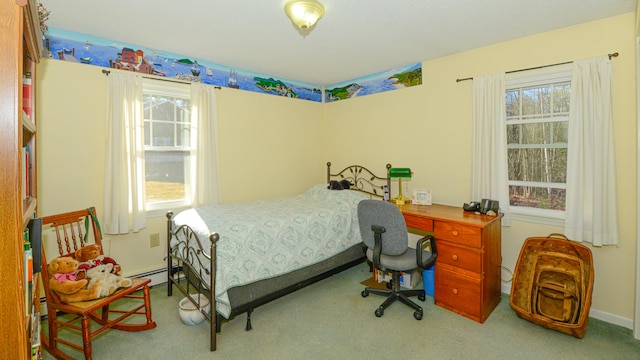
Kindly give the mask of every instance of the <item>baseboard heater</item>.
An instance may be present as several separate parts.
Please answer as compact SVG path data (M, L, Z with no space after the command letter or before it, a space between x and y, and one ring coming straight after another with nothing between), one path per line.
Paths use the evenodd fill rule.
M129 277L143 278L147 278L151 279L150 287L167 283L167 271L166 267L164 268L158 269L147 272L133 275Z

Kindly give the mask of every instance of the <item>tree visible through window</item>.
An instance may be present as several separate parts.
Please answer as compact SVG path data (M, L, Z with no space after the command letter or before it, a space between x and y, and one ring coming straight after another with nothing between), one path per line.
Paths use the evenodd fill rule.
M147 204L180 201L186 201L190 196L188 189L190 169L191 123L189 94L168 95L160 92L144 90L144 133L145 155L145 188Z
M506 97L507 149L508 153L510 206L514 206L565 211L568 123L570 100L570 82L563 81L525 87L507 88Z

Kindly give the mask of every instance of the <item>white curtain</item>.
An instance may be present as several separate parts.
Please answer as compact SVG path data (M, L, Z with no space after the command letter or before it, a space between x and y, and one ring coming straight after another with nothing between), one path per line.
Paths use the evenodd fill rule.
M616 179L612 105L613 73L611 61L607 56L573 62L571 89L571 105L569 117L569 125L565 231L565 235L573 240L589 242L596 246L619 244L617 224Z
M213 86L193 82L191 86L191 101L192 107L191 114L192 128L196 131L192 131L192 161L196 162L195 166L192 166L191 183L192 206L196 207L201 206L220 204L219 177L217 123L217 107L215 90Z
M106 134L104 212L103 231L108 234L124 234L131 231L136 232L145 227L146 223L144 192L144 129L143 106L143 88L141 76L111 72L107 77L106 108L107 112L106 121L107 126Z
M506 135L505 73L496 74L473 78L472 142L471 191L471 200L479 201L485 198L499 201L500 211L504 213L502 221L502 226L510 226L508 179L507 146Z

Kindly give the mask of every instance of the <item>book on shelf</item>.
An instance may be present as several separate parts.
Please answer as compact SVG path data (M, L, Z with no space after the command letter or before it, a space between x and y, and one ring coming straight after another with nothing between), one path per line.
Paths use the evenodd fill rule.
M40 346L41 345L40 336L40 330L41 316L39 312L35 312L32 316L32 322L33 326L31 328L31 338L32 348L36 348Z
M25 184L25 188L26 195L25 199L30 197L30 175L29 177L30 169L29 171L30 165L30 160L29 149L25 147L25 179L26 177Z
M21 149L23 150L21 154L21 178L22 198L23 200L27 198L27 174L28 170L27 161L27 155L26 148Z
M39 312L33 311L29 320L30 326L29 331L29 335L31 346L30 350L31 358L35 360L41 359L41 348L40 350L41 342L40 336L41 320L41 316Z
M22 83L23 108L24 111L30 119L32 119L33 107L33 93L32 80L29 74L23 76Z
M24 279L25 301L25 310L28 318L30 316L33 304L32 300L33 290L33 262L32 251L29 243L25 243L24 246L25 247L24 254Z
M29 221L27 229L29 236L30 248L31 246L33 261L33 272L37 274L42 271L42 238L41 234L42 228L42 222L41 218L34 218Z
M36 306L37 302L41 299L38 298L38 293L34 291L32 301L32 307L30 315L31 322L30 331L29 333L30 335L32 349L40 346L40 330L41 316L39 310ZM39 278L39 274L34 274L34 283L38 284Z
M35 312L35 306L39 301L37 288L42 264L42 253L41 230L42 224L40 218L34 218L29 221L23 234L24 264L24 279L25 301L25 307L27 319Z
M22 193L23 201L31 196L30 187L31 179L30 175L31 159L30 153L28 147L23 147L21 157L21 179Z

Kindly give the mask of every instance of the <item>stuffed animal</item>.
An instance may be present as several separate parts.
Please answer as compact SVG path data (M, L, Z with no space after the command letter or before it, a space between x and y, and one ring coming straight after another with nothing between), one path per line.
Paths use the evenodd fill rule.
M101 254L101 247L97 244L90 244L78 249L75 253L75 259L80 261L78 277L81 279L86 277L87 270L102 264L113 264L113 268L112 273L116 275L120 275L121 267L113 258L107 257Z
M351 184L348 180L344 179L340 181L334 180L330 180L328 188L332 190L337 190L350 189Z
M50 275L49 284L49 288L57 293L61 301L67 303L91 300L98 298L101 291L101 287L97 286L90 290L85 287L89 281L85 279L77 280L76 275L78 271L79 262L71 257L58 257L49 262L48 269Z
M102 297L112 295L118 288L125 287L130 287L133 282L132 280L112 273L113 264L108 264L98 265L88 270L86 275L89 280L87 288L92 289L96 287L101 289L99 296Z

